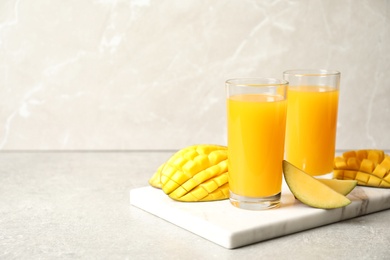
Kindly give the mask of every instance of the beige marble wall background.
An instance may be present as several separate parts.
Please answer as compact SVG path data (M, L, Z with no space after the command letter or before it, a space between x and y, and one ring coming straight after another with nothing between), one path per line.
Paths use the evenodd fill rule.
M29 149L84 149L176 149L195 143L226 143L224 80L234 77L281 77L283 70L295 68L327 68L341 70L342 76L337 143L337 149L372 148L390 148L390 80L390 0L318 1L301 0L293 1L245 1L159 0L1 0L0 6L0 149L7 150Z

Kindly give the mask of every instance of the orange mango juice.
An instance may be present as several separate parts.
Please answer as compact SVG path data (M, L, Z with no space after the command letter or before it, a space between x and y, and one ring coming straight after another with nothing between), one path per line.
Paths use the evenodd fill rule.
M333 169L333 162L335 154L335 146L338 103L339 91L334 88L319 86L309 86L291 87L288 88L288 106L286 136L286 158L291 163L312 175L320 175L330 173Z
M232 192L238 195L250 197L263 197L276 195L281 192L282 174L282 162L284 154L284 146L287 102L284 97L258 94L240 94L229 97L227 102L228 120L228 151L229 187Z

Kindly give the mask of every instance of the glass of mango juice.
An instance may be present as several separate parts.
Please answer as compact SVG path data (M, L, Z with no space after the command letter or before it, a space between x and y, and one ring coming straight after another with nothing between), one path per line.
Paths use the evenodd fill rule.
M288 70L283 73L283 79L289 82L288 95L288 105L285 148L286 152L286 160L313 176L324 175L332 172L335 151L339 92L340 78L340 72L328 70Z
M260 210L278 207L280 203L282 179L282 162L284 155L284 149L287 103L287 81L271 78L240 78L226 80L227 113L229 188L231 204L239 208L253 210Z

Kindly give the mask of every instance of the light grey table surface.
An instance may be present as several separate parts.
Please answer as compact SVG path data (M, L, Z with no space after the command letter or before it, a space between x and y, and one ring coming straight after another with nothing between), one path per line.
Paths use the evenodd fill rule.
M262 242L233 250L226 249L137 208L129 205L129 190L148 185L147 182L158 166L172 155L173 151L77 152L8 152L2 151L0 157L0 259L238 259L390 259L390 209L380 212Z

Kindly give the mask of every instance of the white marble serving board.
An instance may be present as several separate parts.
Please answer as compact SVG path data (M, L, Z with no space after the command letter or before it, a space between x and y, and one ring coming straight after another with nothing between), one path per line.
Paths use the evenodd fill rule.
M231 249L313 228L378 211L390 208L390 189L371 188L358 186L348 195L352 203L346 207L337 209L328 210L312 208L305 205L294 199L286 184L283 183L281 204L280 208L262 211L254 211L239 209L231 205L228 200L209 202L199 202L193 203L178 202L171 199L161 190L148 186L130 190L130 203L137 207L226 248Z

